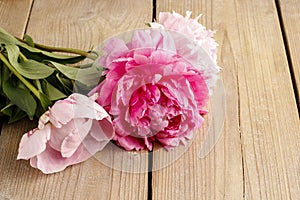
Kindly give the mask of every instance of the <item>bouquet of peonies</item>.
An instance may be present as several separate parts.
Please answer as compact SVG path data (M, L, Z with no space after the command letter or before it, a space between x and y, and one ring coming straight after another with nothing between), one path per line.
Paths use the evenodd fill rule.
M23 135L19 147L18 159L30 159L31 166L39 169L44 173L51 173L60 171L71 165L84 161L100 151L111 141L126 150L152 150L154 141L169 150L193 137L194 130L200 128L203 122L203 116L208 112L205 108L218 78L219 67L216 62L216 54L217 44L212 37L214 33L198 23L199 17L190 20L191 11L184 17L174 12L170 13L162 12L159 16L158 22L149 23L150 29L134 30L120 37L114 37L106 41L103 47L101 57L94 51L86 52L74 49L60 48L53 48L33 43L29 36L18 40L10 36L2 29L0 33L1 45L0 61L1 72L0 87L1 91L0 98L5 102L0 108L2 113L10 117L10 122L16 121L27 115L31 118L39 117L38 127ZM65 56L53 54L52 50L79 54L79 56ZM96 60L89 64L75 65L86 57Z

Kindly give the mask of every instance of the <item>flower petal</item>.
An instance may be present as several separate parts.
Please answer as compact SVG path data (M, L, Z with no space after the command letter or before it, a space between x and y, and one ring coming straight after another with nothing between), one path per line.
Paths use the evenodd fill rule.
M96 140L100 142L101 141L110 140L114 137L115 131L114 133L114 128L110 119L106 119L106 118L104 119L99 121L95 121L94 119L92 127L90 131L91 136L95 138Z
M82 141L78 134L76 134L70 133L63 141L61 147L61 153L62 157L68 158L68 157L72 156L77 149L80 145Z
M102 119L109 116L107 112L98 104L93 100L93 97L87 97L87 96L76 93L74 93L68 98L75 102L70 112L73 112L73 118L84 118L101 120Z
M64 125L68 123L73 117L73 113L72 110L74 102L68 98L66 99L57 101L49 110L49 113L50 121L55 127L60 128Z
M39 154L45 150L47 141L50 139L50 129L51 125L50 124L46 124L44 128L45 129L35 129L23 135L19 145L19 152L17 158L18 159L29 159Z
M30 159L30 164L33 168L37 168L37 157L36 156Z
M72 156L73 157L66 158L62 157L61 153L60 152L55 150L48 145L47 144L46 150L37 156L37 168L46 174L58 172L64 170L67 166L71 165L76 164L85 160L86 160L91 157L91 154L84 150L83 146L80 146Z
M126 150L141 150L145 148L145 146L143 138L137 138L129 135L124 137L119 137L118 136L113 139L117 140L117 143Z
M87 151L92 155L93 155L99 151L100 151L108 144L110 140L103 140L99 142L100 141L95 140L95 138L90 135L87 135L87 136L82 143L83 146L86 150Z
M81 143L88 134L91 129L93 120L90 119L85 121L82 124L82 120L77 119L74 119L74 126L75 126L73 130L68 136L64 138L61 144L61 153L63 157L70 157L77 149L80 145ZM75 122L79 121L78 122L78 123Z
M113 61L114 60L118 58L125 53L128 49L124 41L118 38L113 38L109 40L108 40L104 47L104 51L109 52L109 55L102 57L105 59L101 59L99 62L100 65L107 67L111 66L110 65Z

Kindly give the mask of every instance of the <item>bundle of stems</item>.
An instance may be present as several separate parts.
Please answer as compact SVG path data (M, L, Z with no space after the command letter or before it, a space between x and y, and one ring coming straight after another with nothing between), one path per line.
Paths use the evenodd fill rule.
M17 121L27 116L31 119L41 116L55 101L65 98L74 92L80 90L81 94L89 90L99 83L103 68L97 64L98 53L93 51L85 51L71 48L55 47L34 43L31 37L26 34L23 39L14 37L0 27L0 115L5 115L9 117L9 123ZM87 64L82 64L82 60L88 60Z

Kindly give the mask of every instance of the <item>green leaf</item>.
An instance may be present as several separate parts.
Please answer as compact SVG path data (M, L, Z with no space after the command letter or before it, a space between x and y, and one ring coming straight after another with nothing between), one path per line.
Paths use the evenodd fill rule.
M83 56L71 56L59 54L52 53L47 51L45 51L35 48L23 43L18 44L18 45L20 48L22 53L27 57L35 60L41 62L44 60L49 60L57 62L64 64L73 64L81 61L86 58Z
M11 102L17 106L22 110L26 112L30 119L32 119L34 115L37 105L37 104L34 98L31 94L29 90L19 88L11 81L9 81L13 79L11 79L3 83L3 90L6 95Z
M68 66L58 63L50 61L48 62L50 63L56 68L63 74L70 79L75 80L78 72L79 70L79 68L75 68Z
M38 90L39 91L43 92L42 87L40 81L42 80L37 79L33 82L35 82L35 85Z
M25 117L26 115L27 114L15 105L11 103L10 102L7 106L2 109L1 110L0 112L5 115L9 116L9 120L8 122L9 124L17 121Z
M67 94L71 94L73 89L72 90L73 85L72 81L70 79L64 78L59 76L59 73L57 73L56 76L57 80L58 80L60 85L58 86L62 87L63 87L63 88Z
M0 64L1 68L1 72L0 76L1 74L1 79L2 83L7 81L8 80L10 76L10 72L8 68L6 67L5 67L4 63L0 61L1 65Z
M89 86L93 86L97 84L98 84L99 80L100 80L102 71L94 67L86 68L80 69L82 68L76 68L60 64L55 62L49 61L53 66L57 68L60 72L70 79L77 81L89 87Z
M47 81L45 80L42 81L42 86L43 90L47 95L51 101L60 99L68 97L66 95L52 85Z
M27 49L27 54L25 51L24 55L32 53L35 55L32 55L28 58L31 58L31 56L37 58L33 60L36 60L40 62L43 60L51 60L65 64L71 64L76 63L81 61L86 57L82 56L72 56L57 54L42 50L33 47L34 44L30 36L26 35L24 37L26 43L21 42L7 32L2 28L0 26L0 44L9 45L13 45L11 44L17 45L23 49L23 50Z
M26 113L19 108L15 106L13 108L13 112L12 116L10 116L8 123L10 124L15 122L18 121L26 116Z
M36 62L38 61L32 60L24 61L20 63L18 61L19 53L19 48L15 45L7 45L6 48L8 55L8 59L13 67L23 76L30 79L42 79L47 77L51 75L51 74L56 70L42 63Z
M2 82L3 76L2 78L3 74L2 69L5 68L3 63L4 62L0 61L0 93L1 95Z
M34 60L29 59L29 60L25 62L21 62L20 64L23 69L28 69L28 72L30 72L30 74L26 76L24 75L26 77L32 79L42 79L47 77L51 75L51 74L56 70L42 63L38 62Z
M27 44L32 47L34 47L34 43L33 40L29 35L25 34L23 38L26 43Z
M6 106L7 102L7 98L4 96L0 95L0 109L2 109ZM0 110L0 112L1 112L1 111Z
M72 92L73 85L72 80L71 80L67 78L62 74L58 71L45 79L48 82L57 89L61 91L66 95L69 96Z
M48 96L44 94L41 92L39 92L40 102L43 109L45 111L47 110L49 106L51 106L52 103Z
M0 76L1 77L0 80L1 80L0 85L0 92L3 96L4 95L3 90L3 83L7 81L10 77L10 72L8 68L3 66L4 64L2 63L3 65L1 66L0 73L1 71Z
M11 117L13 113L13 108L14 104L10 103L7 105L3 108L2 108L0 112L6 115Z
M2 28L0 26L0 43L3 44L7 45L12 44L18 44L19 42L18 40L8 33Z

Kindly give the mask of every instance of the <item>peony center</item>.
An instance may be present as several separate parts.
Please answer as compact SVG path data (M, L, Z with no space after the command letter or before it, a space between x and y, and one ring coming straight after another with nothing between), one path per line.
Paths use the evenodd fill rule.
M132 95L130 100L129 113L133 124L147 131L140 133L139 132L140 136L144 136L144 134L148 137L153 136L159 132L164 131L168 131L172 130L176 132L180 127L182 111L180 106L178 102L174 96L169 92L168 88L162 85L158 84L146 84L136 90Z

